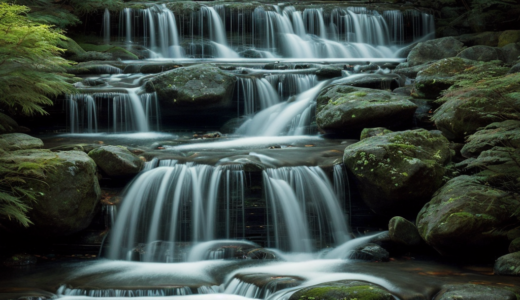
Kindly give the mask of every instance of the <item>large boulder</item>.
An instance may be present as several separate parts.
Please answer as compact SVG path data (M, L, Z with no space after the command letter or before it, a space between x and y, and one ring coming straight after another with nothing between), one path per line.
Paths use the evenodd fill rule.
M463 156L468 158L473 157L478 157L483 151L488 150L496 146L508 145L509 147L520 148L520 121L514 120L506 120L508 121L493 123L487 126L467 138L467 142L462 149L461 153Z
M520 42L520 30L506 30L499 36L498 47L503 47L512 43L516 43Z
M96 173L96 164L83 152L76 151L58 152L52 152L48 150L20 150L7 153L0 158L1 163L14 166L25 166L21 169L26 183L21 186L25 189L37 191L37 198L28 214L29 220L35 224L26 230L37 237L55 237L69 235L79 231L90 225L96 211L101 193Z
M0 134L8 133L12 133L16 131L17 130L19 126L18 126L17 122L7 115L0 112Z
M317 124L323 131L332 133L345 132L356 130L361 130L368 127L386 127L411 121L417 106L409 101L410 97L402 96L386 91L340 85L324 89L317 98L316 118Z
M380 246L376 244L372 243L368 243L357 248L348 253L348 259L354 259L367 261L380 262L385 262L389 261L389 252Z
M416 246L420 244L422 240L415 225L411 222L400 216L397 216L392 218L389 222L389 235L392 240L399 243L403 244L407 246Z
M148 92L157 92L157 96L162 105L180 107L206 109L211 106L216 106L229 105L231 102L231 95L235 85L236 79L234 75L230 74L211 64L201 64L187 67L179 68L159 74L146 83L146 88Z
M452 89L441 98L437 103L444 103L434 112L433 119L437 127L448 139L457 140L461 140L467 136L472 134L480 128L495 122L499 122L509 119L520 119L520 73L515 73L504 76L482 80L474 80L466 82L460 87Z
M43 147L43 142L41 139L35 138L26 134L20 133L11 133L5 134L0 135L0 149L7 151L21 150L34 149L39 149Z
M495 60L501 60L502 56L502 52L500 48L498 48L487 46L480 45L476 46L465 49L456 56L466 59L478 61L482 61L487 62Z
M445 172L443 167L450 159L449 141L437 132L431 132L421 129L408 131L388 133L381 136L370 137L347 147L344 152L344 163L357 181L362 198L365 202L374 212L386 215L399 212L419 210L422 205L431 199L431 195L442 185L442 179Z
M464 175L452 179L436 192L432 200L424 206L417 216L417 227L422 238L442 255L450 257L475 258L482 260L489 259L497 254L507 253L509 241L507 234L503 229L520 222L520 216L510 213L517 210L520 204L520 196L485 185L474 177Z
M449 88L460 81L474 78L478 76L483 79L484 78L496 77L506 74L510 68L502 67L496 62L477 62L473 60L465 59L458 57L453 58L443 59L432 64L418 73L415 82L413 95L418 98L437 99L443 91Z
M141 159L126 148L121 146L102 146L89 152L88 154L102 171L109 176L114 177L126 177L133 176L139 173L143 167L144 163Z
M307 300L311 299L330 300L344 299L373 300L393 300L394 296L383 288L371 283L359 281L349 281L345 280L343 281L329 282L300 289L290 296L289 300Z
M501 48L502 56L501 60L502 59L505 63L510 64L514 64L520 62L520 42L517 43L512 43L505 46Z
M408 56L407 59L409 66L411 67L422 64L432 61L456 56L458 53L464 49L463 43L452 37L443 38L431 40L417 44L411 51Z
M515 252L502 256L496 260L494 267L494 273L498 275L503 275L520 276L520 252Z
M493 286L489 286L481 284L450 284L442 287L442 289L435 298L434 300L455 300L453 299L462 300L516 300L517 298L514 292L502 287Z

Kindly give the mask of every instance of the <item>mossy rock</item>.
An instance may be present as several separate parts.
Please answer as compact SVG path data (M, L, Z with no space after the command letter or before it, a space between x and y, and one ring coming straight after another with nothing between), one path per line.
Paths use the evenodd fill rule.
M133 176L139 173L143 167L144 163L139 157L130 152L127 148L120 146L102 146L96 149L91 150L88 154L95 162L98 167L106 174L111 177L126 177Z
M502 52L500 48L491 47L489 46L478 45L465 49L456 56L458 57L471 60L489 62L489 61L500 60L502 59Z
M417 106L409 101L410 97L402 96L386 91L355 87L344 85L337 85L323 90L317 98L316 119L317 124L321 130L330 133L341 133L373 127L386 127L411 122Z
M192 66L179 68L159 74L146 83L146 88L147 92L156 92L162 109L177 109L181 108L202 109L206 110L210 107L220 106L231 106L232 94L234 89L236 78L233 74L226 72L211 64L201 64Z
M512 43L516 43L520 42L520 30L507 30L502 33L499 38L498 47L503 47Z
M7 151L21 150L34 149L38 149L42 148L44 144L42 140L23 133L9 133L0 135L0 149Z
M381 136L390 133L394 132L383 127L377 127L375 128L367 128L363 129L360 136L360 140L363 140L370 137L377 136Z
M417 211L429 200L431 196L442 184L442 179L445 173L444 166L451 158L449 143L440 133L427 131L422 129L399 132L395 132L368 138L347 147L344 152L343 161L356 180L363 200L374 212L382 214L404 213L406 211Z
M496 61L486 62L478 62L471 60L458 57L454 57L440 60L430 65L418 73L414 86L414 92L411 94L416 98L436 99L446 90L460 81L470 79L474 79L478 76L481 79L497 77L507 74L509 68L500 66L500 62Z
M17 132L16 131L19 127L16 121L9 116L0 112L0 134Z
M506 253L509 242L506 232L500 229L516 224L520 221L520 216L517 212L520 204L520 197L504 191L485 185L475 177L464 175L452 179L436 192L432 200L424 206L418 215L416 223L421 237L441 254L448 257L471 258L483 261L489 261L494 255Z
M456 56L458 53L464 49L463 43L452 37L447 37L443 38L431 40L417 44L410 52L407 58L408 63L410 68L411 67L432 61Z
M461 150L462 155L467 158L474 157L478 157L483 151L488 150L496 146L506 145L515 148L520 148L520 121L514 120L506 120L508 121L494 123L490 124L467 138L467 142Z
M234 278L246 283L252 284L260 288L260 294L255 295L255 297L260 299L264 298L269 295L283 289L291 288L299 285L304 282L304 279L300 277L291 275L287 276L282 273L282 274L255 273L251 274L243 274L239 273L234 276Z
M112 62L108 63L108 62L93 61L91 62L83 62L68 68L67 71L68 73L78 75L88 75L109 74L119 74L123 72L122 67Z
M436 102L442 104L435 112L432 118L435 122L438 129L442 131L447 138L453 140L461 140L477 131L480 128L495 122L500 122L507 119L520 120L520 73L515 73L495 78L468 80L458 83L459 87L454 87L447 91L443 97Z
M66 236L77 232L89 226L98 208L98 202L101 192L96 174L96 166L93 160L84 153L77 151L52 152L48 150L18 150L3 155L0 159L3 163L17 165L23 164L28 165L32 164L39 167L28 168L24 171L25 189L31 189L38 192L37 198L28 214L29 220L35 224L22 231L40 238Z
M370 283L358 281L340 281L336 282L330 282L304 288L294 293L288 300L309 300L313 299L320 300L335 300L339 299L356 300L392 300L394 299L393 295L381 287Z
M70 38L68 38L64 40L59 40L58 45L59 48L65 49L65 56L68 57L73 56L77 56L85 54L86 52L77 42Z
M131 60L138 60L139 58L137 55L128 50L121 47L110 45L98 45L83 43L85 44L80 44L85 51L102 52L106 53L110 53L113 57L114 59Z
M455 299L460 300L517 300L515 293L511 291L504 287L483 285L484 284L452 284L443 286L441 291L439 293L435 298L435 300L451 300Z
M520 276L520 252L515 252L503 256L497 259L494 266L494 273L498 275Z
M389 235L392 240L398 243L403 244L407 246L416 246L420 244L422 240L415 225L411 222L400 216L397 216L392 218L389 222Z

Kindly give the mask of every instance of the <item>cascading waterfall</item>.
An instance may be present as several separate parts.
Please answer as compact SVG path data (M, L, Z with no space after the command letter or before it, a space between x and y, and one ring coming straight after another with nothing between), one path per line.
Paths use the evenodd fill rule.
M79 94L69 95L67 103L69 108L68 110L70 123L70 132L72 133L85 132L90 133L97 132L97 109L96 102L91 95Z
M323 171L318 167L302 167L297 167L274 169L268 169L263 172L263 177L267 201L267 217L274 230L273 237L268 236L268 246L295 252L311 252L315 247L322 248L328 243L332 245L338 245L348 240L348 231L344 215L332 186ZM315 238L314 245L311 240L311 236Z
M118 212L118 218L111 235L109 258L122 259L131 257L132 251L137 244L144 243L145 253L139 258L143 261L173 261L175 257L175 242L182 241L189 241L196 242L213 240L218 237L223 238L244 238L244 217L243 192L245 181L243 170L233 165L215 167L204 165L191 165L175 164L169 167L159 167L143 173L135 180L126 192L123 203ZM216 213L224 210L223 214ZM219 223L224 226L218 227Z
M108 9L105 9L103 17L103 31L104 43L106 44L110 44L111 35L110 34L110 13Z
M240 99L243 99L244 111L244 115L252 115L256 112L267 108L279 103L280 100L276 91L267 79L263 78L248 78L238 77L236 89Z

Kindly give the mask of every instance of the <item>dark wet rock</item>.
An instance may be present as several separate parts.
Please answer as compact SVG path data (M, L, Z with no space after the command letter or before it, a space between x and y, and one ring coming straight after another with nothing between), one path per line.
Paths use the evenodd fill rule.
M245 249L241 251L239 251L235 254L235 258L250 259L276 259L276 255L271 251L268 250L264 248L254 248L250 249Z
M428 63L427 63L415 66L411 66L407 63L402 63L397 66L393 71L393 73L408 77L413 79L416 78L418 73L423 70L427 68L431 63L432 62Z
M80 231L89 225L97 210L99 197L101 193L96 174L96 166L93 160L84 153L76 151L52 152L48 150L20 150L7 153L0 158L3 163L17 165L24 163L30 163L41 167L37 169L33 168L23 171L25 178L24 188L39 192L35 203L31 205L32 209L28 213L29 218L34 224L25 230L39 238L65 236Z
M401 243L408 246L416 246L420 244L422 240L415 225L411 222L400 216L396 216L391 219L389 223L389 235L392 240L396 242Z
M463 43L452 37L446 37L444 38L436 39L423 42L418 44L412 49L407 58L410 67L422 64L432 61L456 56L459 52L463 50Z
M520 30L506 30L499 36L498 47L503 47L512 43L516 43L520 42Z
M453 140L461 140L465 137L474 133L480 128L495 122L500 122L509 119L520 119L520 73L516 73L500 77L480 80L476 80L466 86L451 90L441 98L438 102L442 104L435 112L432 118L435 122L438 129L442 131L447 138Z
M100 169L109 176L116 177L122 177L133 176L140 172L144 163L139 157L132 153L127 148L120 146L102 146L89 152L88 154L95 162Z
M340 133L372 127L385 127L410 122L416 109L416 105L409 101L409 97L401 96L385 91L376 90L340 85L324 89L319 95L317 99L316 118L317 124L320 129L328 133Z
M490 286L479 284L452 284L448 285L445 285L439 293L434 300L504 300L517 300L515 293L506 289L502 287Z
M230 164L241 164L245 172L260 172L264 170L268 167L260 160L258 156L248 155L234 155L236 156L225 157L227 158L220 159L219 163L223 165ZM268 166L271 167L273 166Z
M431 195L442 185L442 180L445 171L443 166L450 160L449 142L438 132L430 132L423 129L389 133L382 136L371 137L349 146L345 150L343 158L345 165L353 174L357 182L363 200L374 212L387 215L397 212L419 210L422 205L431 199Z
M409 86L400 87L393 90L394 93L405 96L411 96L411 91L412 93L413 86L407 85Z
M519 222L520 217L511 214L512 211L516 211L520 203L520 197L504 191L485 185L474 177L464 175L452 179L436 192L432 200L424 206L417 216L417 227L422 238L431 246L444 256L466 258L472 258L485 261L497 254L506 253L509 242L507 233L496 229L508 227Z
M297 286L301 284L305 279L295 276L288 276L281 274L265 274L261 273L251 274L240 274L235 275L234 277L242 282L254 285L260 289L259 293L254 296L257 298L264 298L268 295L272 294L280 290Z
M506 120L508 121L494 123L490 124L467 138L467 142L462 149L461 152L463 156L468 158L473 157L478 157L483 151L488 150L496 146L500 146L504 145L515 148L520 148L520 121L514 120Z
M375 128L367 128L363 129L361 133L360 140L363 140L370 137L377 136L381 136L393 132L383 127L377 127Z
M415 83L413 96L417 98L436 99L440 96L443 91L449 88L459 81L470 78L474 75L489 77L495 77L503 75L507 73L509 69L505 67L501 67L497 62L478 62L458 57L454 57L437 61L418 73Z
M405 80L401 75L397 74L361 73L342 78L334 82L337 84L348 85L358 87L374 89L393 90L405 84Z
M389 261L389 252L380 246L372 243L367 244L362 246L357 249L353 250L348 256L349 259L363 260L368 261L381 262L385 262Z
M332 78L341 77L342 75L343 68L339 66L322 66L317 72L316 70L316 74L319 80Z
M207 109L212 106L230 105L231 100L231 96L236 80L235 76L226 72L211 64L201 64L192 66L179 68L166 72L160 74L150 80L146 85L147 92L156 92L159 100L163 108L180 108L184 107L191 108Z
M264 69L269 70L284 70L289 69L289 66L285 64L276 63L272 63L270 64L266 64L264 67Z
M520 252L520 237L511 241L511 242L508 249L510 253Z
M482 181L486 185L491 186L508 191L516 191L520 190L520 182L517 180L510 180L513 178L520 178L520 149L518 149L507 147L493 147L492 149L484 151L476 158L468 159L465 168L466 173L470 174Z
M65 144L63 145L57 146L50 149L50 150L55 152L60 151L82 151L88 154L91 151L97 148L101 147L101 145L87 144Z
M94 51L89 51L84 53L70 57L69 59L76 62L100 61L107 61L115 59L114 55L111 53L106 53Z
M372 300L392 300L394 299L393 295L381 287L367 282L355 281L349 281L346 280L342 281L330 282L303 288L295 292L288 300L308 300L312 299L329 300L345 299Z
M510 64L514 64L520 62L519 58L520 56L520 42L516 43L512 43L505 46L501 48L502 52L502 59L505 63Z
M3 261L3 265L5 266L12 267L21 267L28 266L36 264L37 260L38 259L34 256L27 254L22 254L24 253L20 254L16 254L9 257Z
M474 46L466 49L459 53L457 56L464 59L487 62L495 60L501 60L502 56L502 52L500 48L498 48L487 46L477 45L479 46Z
M496 261L494 267L494 273L498 275L520 276L520 252L515 252L499 257Z
M82 85L88 87L97 87L101 86L106 85L106 82L103 80L99 78L95 79L89 78L87 78L82 81L81 82Z
M233 133L245 122L249 119L245 117L239 117L231 119L224 124L220 129L221 132L226 134Z
M12 133L17 131L19 127L17 122L13 119L7 115L0 112L0 134L8 133Z
M123 72L123 69L119 66L115 66L115 64L111 63L110 64L105 62L94 61L90 62L80 63L71 67L67 69L67 72L72 74L79 75L84 75L86 74L90 75L101 74L119 74Z
M455 38L463 43L468 47L480 45L494 47L498 47L499 38L502 32L488 31L487 32L467 34L453 37Z
M434 123L432 119L434 109L439 106L433 101L428 99L412 99L410 101L417 105L417 109L414 115L414 126L427 129L432 129L430 130L436 129Z
M37 149L42 148L44 144L42 140L22 133L9 133L0 135L0 149L7 151L22 150L33 149Z
M515 73L519 73L520 71L520 63L515 64L513 67L512 66L508 73L509 74Z

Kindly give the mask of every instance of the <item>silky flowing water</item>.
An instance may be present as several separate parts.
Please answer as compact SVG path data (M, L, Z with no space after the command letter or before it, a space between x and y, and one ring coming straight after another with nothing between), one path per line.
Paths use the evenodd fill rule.
M68 134L43 136L47 148L70 144L101 143L153 149L147 153L154 156L121 194L122 200L118 206L108 206L110 232L100 250L101 257L93 260L64 259L53 262L42 262L29 269L0 269L0 299L46 299L54 297L69 300L140 298L147 299L288 299L298 288L338 280L357 280L371 282L386 288L398 299L432 299L445 283L488 283L505 286L513 284L515 279L490 275L491 269L452 265L409 257L380 264L348 259L350 251L372 240L374 236L361 237L351 230L352 194L347 175L342 164L342 150L353 140L337 140L319 136L314 120L316 97L327 86L349 82L365 75L344 71L341 78L320 81L314 72L326 64L363 64L367 62L401 62L400 50L412 43L434 37L433 16L427 12L391 10L383 12L362 7L338 7L327 13L320 7L297 8L291 5L264 5L248 10L231 8L225 5L203 5L197 10L177 16L165 3L138 9L126 8L117 13L105 10L101 21L103 43L122 41L125 47L145 47L146 61L124 61L124 70L108 65L100 65L93 68L98 75L82 75L85 80L77 86L80 92L64 99ZM183 129L162 131L161 108L155 93L145 93L144 83L155 74L142 75L139 70L144 63L159 65L169 63L191 65L207 61L218 66L233 65L237 80L233 97L237 105L237 116L245 120L234 133L214 140L195 140ZM274 258L250 257L241 249L265 249ZM266 63L290 65L286 70L265 70ZM310 64L304 71L292 67L301 63ZM267 167L262 170L250 170L256 163ZM380 73L391 72L380 68Z

